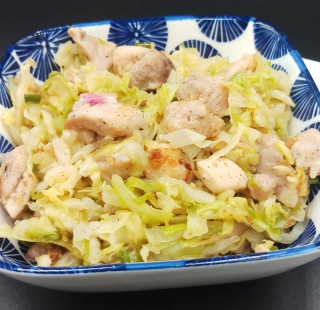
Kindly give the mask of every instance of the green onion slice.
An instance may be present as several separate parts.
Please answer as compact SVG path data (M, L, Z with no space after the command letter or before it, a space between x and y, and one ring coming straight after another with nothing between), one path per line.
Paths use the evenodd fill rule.
M153 48L153 43L143 42L137 42L133 45L147 48L151 48L149 49Z
M41 94L35 94L31 93L29 94L25 94L24 97L25 103L40 103L41 98Z

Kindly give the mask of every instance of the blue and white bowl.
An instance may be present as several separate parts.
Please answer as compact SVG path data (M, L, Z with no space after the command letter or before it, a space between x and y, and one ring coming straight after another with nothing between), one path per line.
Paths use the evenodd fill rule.
M252 53L258 50L262 56L271 61L273 67L287 72L294 83L291 92L291 96L296 105L293 111L294 118L290 125L290 133L293 134L314 127L320 130L320 93L303 60L284 34L267 23L252 17L226 16L167 16L143 19L109 20L98 22L69 25L36 31L21 38L9 46L4 53L0 63L0 110L11 105L6 83L9 76L16 74L20 66L28 57L32 57L38 65L32 72L38 80L44 81L52 70L59 69L53 61L53 56L60 44L70 39L67 33L68 27L82 27L87 33L121 45L132 45L138 42L154 42L157 49L173 52L184 42L184 46L196 48L204 58L216 55L228 56L231 61L239 59L245 52ZM274 275L294 268L320 257L320 198L319 185L312 185L308 202L309 220L306 229L294 243L282 249L266 253L248 254L218 257L205 259L142 263L115 264L91 266L46 268L32 265L24 257L26 250L23 245L14 240L0 239L0 272L21 281L35 285L59 290L85 292L129 291L215 284L242 281ZM0 152L5 153L13 148L5 129L1 124L0 131ZM4 211L0 209L0 222L8 220Z

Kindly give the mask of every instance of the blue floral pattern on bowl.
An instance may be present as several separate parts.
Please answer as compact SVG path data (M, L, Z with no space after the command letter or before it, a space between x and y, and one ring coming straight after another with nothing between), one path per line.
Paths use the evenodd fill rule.
M245 31L249 24L250 20L249 18L234 18L226 16L218 16L214 19L209 16L203 16L202 18L196 19L200 29L202 33L212 40L218 42L222 42L227 43L236 39L242 35Z
M294 117L303 121L307 121L319 115L320 109L320 94L315 85L310 83L311 77L309 71L302 71L299 75L294 84L291 91L291 96L296 104L296 106L293 112ZM317 102L319 104L313 104Z
M39 81L44 81L50 72L59 68L53 61L53 56L59 44L69 40L67 32L69 27L73 26L80 27L103 39L112 41L120 45L126 44L132 45L138 42L154 42L157 49L171 52L182 44L197 49L202 56L207 57L218 55L235 60L241 57L245 53L252 53L257 50L267 59L271 61L273 67L288 73L293 82L291 96L297 106L293 109L294 121L294 131L298 132L311 127L319 128L320 100L320 94L311 76L298 53L282 33L270 25L255 18L231 16L171 16L165 17L111 21L109 20L93 23L70 25L38 31L21 38L8 47L3 56L0 63L0 108L7 108L11 106L8 90L6 86L9 76L16 74L21 64L29 57L33 57L38 65L33 73ZM56 268L43 268L33 266L26 261L23 255L26 251L21 244L12 242L7 239L0 239L0 269L27 273L48 274L94 273L108 271L161 269L191 267L235 263L287 257L319 250L320 242L320 221L312 212L307 227L297 240L286 248L280 250L267 253L246 254L194 260L148 263ZM5 153L13 148L7 135L3 131L0 136L0 152ZM308 206L312 209L319 195L320 185L312 185Z
M187 40L178 45L174 50L179 50L179 49L181 45L186 47L189 48L195 48L199 53L201 57L208 58L216 56L221 56L217 50L211 45L198 40Z
M156 18L143 20L135 19L127 20L125 24L121 21L111 21L110 25L110 29L107 40L114 42L119 45L133 45L140 42L143 43L153 42L156 48L160 50L164 50L165 49L168 36L167 24L165 18L159 17L161 18Z
M254 40L256 48L261 54L264 58L269 59L276 59L280 58L284 56L292 50L291 45L288 45L285 35L279 36L279 33L272 31L272 28L264 23L256 22L254 25Z

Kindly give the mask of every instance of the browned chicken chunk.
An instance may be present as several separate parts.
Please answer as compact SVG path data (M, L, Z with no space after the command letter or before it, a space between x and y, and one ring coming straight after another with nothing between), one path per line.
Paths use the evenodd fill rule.
M197 73L193 73L181 81L176 95L179 101L186 100L197 100L201 102L206 106L209 111L215 115L219 115L228 109L228 91L226 87L220 82L215 81L213 77L212 77Z
M36 178L32 173L27 171L27 155L23 146L18 146L10 152L6 154L6 161L1 165L0 176L0 202L1 204L12 218L17 219L20 217L27 206L32 188L36 185Z
M259 159L259 163L256 167L258 174L266 174L273 178L276 184L274 190L277 200L290 207L294 207L299 200L298 193L295 187L296 185L288 180L287 176L294 172L294 168L292 166L285 162L283 154L279 150L276 145L280 140L276 135L268 134L262 134L258 140ZM279 165L286 169L287 172L283 173L278 173L277 168ZM271 187L267 186L271 191L267 191L271 196L273 184ZM268 194L264 197L267 198Z
M286 144L290 149L293 156L295 160L295 165L301 167L311 178L315 178L318 175L320 175L320 132L316 129L312 128L291 137L286 140Z
M189 129L204 135L208 138L213 137L219 132L224 125L224 121L219 117L209 112L204 104L198 101L174 101L167 105L164 112L163 127L164 132L167 133L181 129Z
M155 90L161 86L162 84L166 82L174 66L170 59L162 52L156 50L138 46L120 46L115 49L113 56L114 69L117 74L121 76L127 71L130 75L130 85L131 87L135 86L144 91L150 91Z
M90 62L92 62L95 67L99 70L111 70L113 65L112 54L116 47L115 43L102 41L95 37L88 35L82 29L73 27L68 29L68 33L72 38L76 44L80 47L84 54Z
M268 198L273 194L274 194L274 190L276 186L276 182L275 178L267 174L255 174L254 176L254 180L258 187L248 186L252 198L261 201L261 200L265 200Z
M144 172L145 177L149 179L157 179L161 177L166 175L170 177L185 181L185 182L190 183L195 177L194 172L193 174L194 163L187 159L183 154L181 150L173 148L170 144L162 143L157 146L159 147L147 150L148 158L148 164Z
M26 258L33 262L36 262L36 259L40 256L48 254L52 266L56 264L62 256L65 251L66 253L66 250L59 246L54 244L34 243L29 247L29 248L26 254Z
M242 58L232 63L228 69L226 73L226 78L228 79L234 74L240 71L244 71L249 73L254 71L255 70L257 65L254 54L244 54Z
M217 194L229 190L233 190L237 191L246 188L247 184L247 177L244 171L236 164L232 161L228 159L224 158L212 159L210 157L203 160L199 160L197 163L197 167L199 175L201 180L204 184L212 193Z
M128 104L122 104L117 101L117 95L108 93L85 93L80 95L80 99L73 105L73 111L69 114L65 124L65 128L71 130L80 131L89 130L94 132L101 136L116 137L122 137L130 135L136 130L141 129L145 123L143 113L137 108Z

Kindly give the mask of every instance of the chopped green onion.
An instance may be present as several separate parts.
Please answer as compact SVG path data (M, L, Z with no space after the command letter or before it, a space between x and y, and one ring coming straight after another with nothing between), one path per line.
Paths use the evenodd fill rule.
M120 251L119 256L122 264L123 263L141 262L143 261L141 256L140 253L134 250L132 251L126 250L122 250L124 251Z
M25 103L40 103L41 99L41 94L35 94L29 93L31 94L25 94L24 97Z
M312 185L313 184L314 185L319 183L319 182L318 178L314 178L316 179L309 179L309 184Z
M135 46L145 47L146 48L151 48L149 49L153 48L153 43L143 42L137 42L136 41Z

